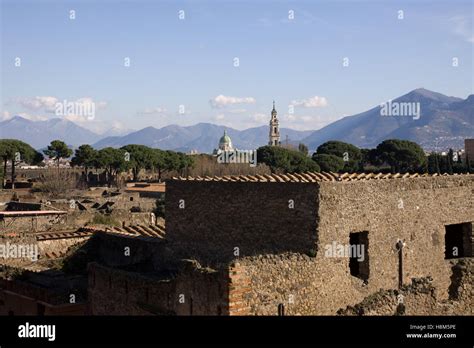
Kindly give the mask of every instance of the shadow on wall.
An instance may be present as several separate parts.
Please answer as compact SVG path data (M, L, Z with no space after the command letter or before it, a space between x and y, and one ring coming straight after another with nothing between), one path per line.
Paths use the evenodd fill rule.
M195 182L171 181L167 183L166 204L166 229L170 247L183 258L192 258L198 260L201 264L214 266L220 263L225 264L238 257L293 252L315 256L317 245L318 199L319 185L313 184L289 183L285 182L257 183L227 182Z

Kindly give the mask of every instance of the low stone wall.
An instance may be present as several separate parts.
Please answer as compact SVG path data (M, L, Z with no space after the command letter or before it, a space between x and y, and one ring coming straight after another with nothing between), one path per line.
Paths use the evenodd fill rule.
M431 315L474 315L473 298L474 270L474 260L470 259L461 259L449 262L452 267L452 282L450 287L452 291L448 300L439 300L436 295L437 291L432 282L431 278L412 279L411 284L403 286L400 290L382 290L365 298L362 302L354 306L350 306L337 312L340 315L420 315L424 316Z
M53 215L30 216L12 217L6 217L0 220L0 234L4 234L13 233L18 234L35 232L46 231L53 229L65 229L67 219L66 215L57 215L51 214Z
M38 248L41 258L45 258L58 257L65 255L69 248L88 239L90 237L74 237L70 238L63 238L43 240L38 241Z
M93 315L223 315L228 313L227 279L224 274L212 270L200 268L196 262L188 262L178 274L147 275L123 271L102 266L96 263L89 264L89 298L91 309Z

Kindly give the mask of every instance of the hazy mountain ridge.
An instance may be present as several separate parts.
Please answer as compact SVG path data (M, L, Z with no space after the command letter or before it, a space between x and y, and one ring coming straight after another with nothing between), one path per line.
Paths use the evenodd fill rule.
M218 146L219 139L221 138L225 129L231 138L234 146L240 149L255 149L268 143L268 126L262 126L239 131L233 128L207 123L199 123L192 126L183 127L175 125L168 126L158 129L150 127L131 133L123 137L111 137L105 138L92 145L97 148L101 148L109 146L118 147L128 144L141 144L149 146L182 151L187 152L193 150L210 153ZM314 131L300 131L284 128L280 128L283 143L288 135L289 143L296 143L303 138L311 134Z
M456 97L451 97L424 89L417 89L391 101L405 103L419 103L421 112L418 120L408 116L380 116L381 106L379 105L364 112L338 120L316 131L300 131L287 128L280 128L281 143L286 143L286 135L291 144L305 143L312 152L321 144L329 140L338 140L348 142L360 147L372 148L385 139L396 138L411 140L417 142L427 150L443 150L449 148L463 148L463 138L474 138L474 94L464 100ZM99 135L70 121L58 118L45 121L31 121L19 116L0 122L0 138L13 138L27 142L37 149L46 147L52 140L59 139L74 147L84 144L90 144L99 149L110 146L119 147L129 144L140 144L152 147L187 152L193 150L209 153L217 147L220 138L226 129L235 147L242 149L255 149L268 143L268 125L241 130L209 123L200 123L190 126L169 125L161 128L148 127L122 135L114 135L118 130L112 129L109 136Z
M8 138L21 140L38 149L47 146L53 140L60 139L71 145L76 146L86 143L94 143L100 139L99 135L76 124L67 120L58 118L42 121L32 121L19 116L0 122L0 138Z
M420 115L419 120L409 116L381 116L381 109L380 105L362 113L346 117L316 131L302 140L312 150L316 149L319 145L329 140L338 140L350 143L360 147L370 148L374 147L385 139L396 138L414 141L421 145L427 150L437 150L449 148L463 148L463 138L474 137L474 99L473 94L464 100L460 98L446 96L442 94L424 89L417 89L391 101L393 102L406 103L420 103Z

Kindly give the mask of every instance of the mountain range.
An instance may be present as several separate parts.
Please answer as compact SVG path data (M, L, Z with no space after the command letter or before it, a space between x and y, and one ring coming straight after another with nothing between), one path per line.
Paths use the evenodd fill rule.
M385 139L396 138L415 141L427 150L444 150L448 148L463 148L463 138L474 138L474 94L465 99L447 96L421 88L412 91L391 101L392 105L404 103L414 103L419 106L420 112L418 116L404 115L395 115L383 116L381 104L369 110L352 116L347 116L316 131L300 131L287 128L280 129L282 143L288 142L292 144L305 143L312 151L327 140L338 140L348 142L360 147L372 148ZM165 149L187 152L193 150L210 153L216 146L225 129L236 147L242 149L254 149L266 144L268 140L268 125L241 130L208 123L201 123L191 126L168 125L162 128L147 127L124 135L117 135L117 129L101 135L95 133L67 120L57 118L44 121L32 121L18 116L0 122L0 138L15 138L26 142L38 149L47 146L52 140L59 139L74 147L87 143L99 149L110 146L118 147L130 144L140 144Z
M401 116L381 116L381 104L362 113L346 117L321 128L302 140L306 144L312 149L329 140L338 140L350 143L365 148L372 148L386 139L395 138L415 141L427 150L444 150L450 148L463 148L463 138L474 138L474 94L464 100L456 97L449 97L439 93L420 88L406 94L391 101L392 104L409 103L419 103L420 111L419 117Z

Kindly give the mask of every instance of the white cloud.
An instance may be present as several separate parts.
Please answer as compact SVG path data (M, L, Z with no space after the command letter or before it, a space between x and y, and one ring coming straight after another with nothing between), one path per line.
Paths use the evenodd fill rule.
M315 96L309 98L297 100L294 100L290 103L295 106L299 106L307 108L324 107L328 106L327 99L324 97Z
M26 97L16 98L12 100L15 103L24 108L35 112L35 115L30 115L31 119L48 119L43 116L38 116L38 113L43 113L56 114L56 116L64 117L72 120L81 121L80 117L85 118L83 114L82 116L77 115L73 112L66 112L67 108L73 106L74 110L82 109L83 110L105 109L108 103L104 101L94 101L94 99L90 97L82 97L75 100L60 99L53 96L37 96L35 97ZM20 115L20 112L15 114ZM62 110L58 113L56 112Z
M142 115L152 115L163 114L167 112L166 108L162 107L155 107L153 108L147 108L141 111L137 112L137 114Z
M82 115L70 114L64 114L66 115L62 116L64 119L77 123L90 122L86 117Z
M32 98L18 98L16 101L22 106L27 109L35 111L44 111L54 113L56 103L58 103L58 99L56 97L48 96L37 96Z
M255 104L256 102L255 98L251 97L234 97L230 96L218 95L209 101L212 107L215 108L221 108L229 105L242 104Z
M223 114L219 114L215 116L215 120L220 121L225 119L225 115Z

